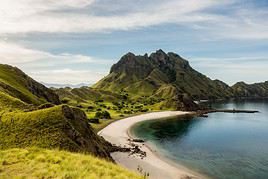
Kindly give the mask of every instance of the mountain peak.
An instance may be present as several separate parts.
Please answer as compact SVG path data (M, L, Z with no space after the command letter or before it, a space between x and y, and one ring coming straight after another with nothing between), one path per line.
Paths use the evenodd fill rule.
M136 55L134 53L130 52L126 53L125 56L124 54L122 58L125 57L134 57Z
M150 59L155 60L153 61L163 62L168 60L169 59L168 56L163 50L160 49L150 55Z
M155 53L160 54L166 54L162 49L159 49L155 51L157 52Z
M244 85L242 86L247 85L249 85L243 81L239 81L241 82L238 82L234 85Z

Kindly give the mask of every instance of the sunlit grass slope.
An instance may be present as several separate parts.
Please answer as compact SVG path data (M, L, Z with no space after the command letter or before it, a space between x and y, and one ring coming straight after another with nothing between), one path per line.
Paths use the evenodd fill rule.
M25 109L29 107L30 106L20 100L9 95L0 91L0 113L9 112L14 111L21 110Z
M2 91L29 104L40 104L44 103L48 101L53 103L58 104L59 102L58 96L51 90L47 88L41 84L37 82L28 76L23 72L17 68L7 65L0 64L0 91Z
M0 151L0 178L4 178L8 179L13 178L68 178L73 179L71 178L105 179L140 179L143 178L114 164L97 158L89 155L80 154L67 152L63 151L42 149L36 148L32 148L28 149L14 149L4 150Z
M52 149L56 148L76 152L84 152L94 154L94 155L109 159L110 157L109 152L110 144L105 141L94 133L94 132L90 125L88 124L86 115L81 110L64 105L62 106L56 106L51 108L33 111L31 112L12 112L1 115L0 130L0 149L33 147L39 147Z

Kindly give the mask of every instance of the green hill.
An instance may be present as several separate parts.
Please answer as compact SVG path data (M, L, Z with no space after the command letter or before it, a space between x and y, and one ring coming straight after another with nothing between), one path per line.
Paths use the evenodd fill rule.
M99 90L84 86L85 87L75 88L67 88L69 87L64 88L54 89L55 93L58 95L61 100L74 100L80 102L85 102L89 100L92 101L96 101L101 100L108 101L112 102L117 100L120 99L121 96L119 94L108 91L103 90Z
M243 82L239 82L232 86L232 89L235 97L239 97L240 99L241 97L248 98L246 97L253 98L263 98L268 97L268 81L261 83L247 84Z
M136 56L131 53L124 55L117 64L113 65L111 69L110 74L93 86L98 89L106 89L116 91L125 90L134 95L144 95L149 96L154 95L158 97L172 97L178 94L186 93L195 99L223 98L228 97L228 93L222 90L217 82L220 80L214 81L193 69L189 64L189 62L174 53L169 52L167 54L161 50L156 51L158 52L152 53L149 57L147 54L143 56Z
M0 91L0 113L15 111L19 111L27 109L29 109L31 106L27 104L19 99L13 97L5 93Z
M94 155L110 159L110 154L108 153L112 150L112 146L104 140L96 135L91 127L88 123L85 113L79 109L73 108L64 105L62 106L58 106L46 109L38 110L30 112L14 112L6 113L1 116L0 131L0 149L34 147L49 148L51 149L56 148L76 152L90 153Z
M17 98L26 103L38 105L46 102L50 102L56 104L60 104L59 98L58 97L53 91L53 90L47 88L43 85L37 82L31 78L19 69L18 68L7 65L0 64L0 91L4 92L8 94L13 97Z
M227 98L230 94L225 89L223 92L222 88L230 88L226 84L218 80L214 81L193 69L189 64L189 62L178 55L174 53L166 53L161 50L159 50L149 56L146 54L143 56L137 56L131 53L126 54L120 59L118 63L114 64L110 70L110 74L93 86L96 89L108 90L116 92L125 91L130 94L133 98L137 98L144 96L166 99L170 101L171 99L176 100L186 96L190 99L210 99ZM177 106L186 105L182 100ZM191 104L192 107L195 104Z
M88 118L84 112L77 108L73 108L66 105L61 105L55 106L50 104L46 105L49 102L56 104L61 104L58 95L52 90L47 88L34 80L17 68L6 65L0 65L0 144L1 142L0 149L35 147L54 149L56 148L69 151L76 152L90 153L110 160L110 152L113 148L110 143L97 136L88 122Z
M71 107L67 105L60 105L59 96L52 90L45 87L34 80L17 68L6 65L0 65L0 178L89 178L142 178L137 175L107 161L112 161L110 153L118 148L112 145L96 134L90 124L85 112L77 108ZM111 92L96 92L88 88L77 89L71 90L72 95L82 100L89 99L98 99L105 96L113 96Z

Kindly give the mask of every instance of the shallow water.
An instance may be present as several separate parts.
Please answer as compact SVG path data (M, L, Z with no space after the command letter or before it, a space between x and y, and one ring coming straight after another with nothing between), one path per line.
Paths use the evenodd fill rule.
M244 109L259 110L261 113L251 114L244 114L238 113L234 114L228 113L217 113L209 114L209 118L180 118L174 118L159 120L145 121L137 124L130 130L134 135L153 144L163 156L183 165L187 166L198 172L205 174L213 178L228 179L233 178L242 179L268 178L268 101L255 101L233 102L213 104L214 107L225 109Z

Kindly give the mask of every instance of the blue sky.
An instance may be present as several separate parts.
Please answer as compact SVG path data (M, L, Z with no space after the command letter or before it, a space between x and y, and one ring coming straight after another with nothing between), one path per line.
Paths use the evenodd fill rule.
M150 53L158 49L162 49L167 52L172 51L187 59L194 68L213 79L220 79L231 85L238 81L244 81L250 83L268 80L268 0L260 0L169 0L165 1L155 0L41 0L1 0L0 5L0 62L17 66L37 80L48 83L58 83L62 84L69 83L94 83L109 73L110 66L118 61L122 55L130 51L139 54Z

